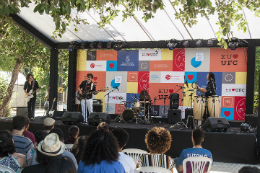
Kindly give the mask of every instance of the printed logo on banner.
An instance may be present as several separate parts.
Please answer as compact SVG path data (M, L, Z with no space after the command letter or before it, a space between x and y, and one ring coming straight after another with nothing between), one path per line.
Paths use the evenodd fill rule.
M185 72L185 76L188 83L192 83L197 81L197 72Z
M209 72L210 70L210 49L208 48L199 48L195 49L191 48L186 48L185 51L185 61L186 61L185 65L185 69L186 73L188 71L196 72L194 71L201 72Z
M108 107L106 103L105 107L106 105L106 112L108 112L110 114L115 114L115 104L109 104Z
M128 82L138 82L138 72L128 72L127 81Z
M115 50L97 50L96 55L97 58L95 59L100 60L117 60L117 51Z
M185 69L185 49L177 49L173 50L174 57L173 64L173 71L184 71Z
M161 72L155 72L151 71L150 74L150 83L160 83Z
M195 68L197 68L201 66L202 62L202 61L199 60L198 62L196 59L196 57L193 57L191 60L191 65Z
M234 120L245 120L245 112L246 102L246 98L244 97L235 97L235 105L234 110L235 108L234 112L235 110L234 115Z
M161 83L184 83L184 72L161 72Z
M107 65L106 70L109 71L117 71L117 61L107 61Z
M122 114L123 114L123 113L125 109L125 108L124 104L115 104L115 114L119 115Z
M138 55L138 51L136 50L122 50L118 52L117 69L119 71L138 71L139 66Z
M96 60L96 51L87 51L87 60L92 60L90 61Z
M130 103L134 103L135 99L137 102L140 98L139 99L140 94L134 93L127 93L127 101L132 102ZM126 107L132 107L132 105L131 104L127 104Z
M139 64L139 71L150 71L150 62L148 61L140 61Z
M159 116L160 106L158 105L152 105L151 108L150 116Z
M235 101L233 96L222 96L221 107L230 108L234 108L234 103Z
M138 86L138 93L139 93L143 90L147 90L148 94L149 92L149 72L139 72L138 79L139 79Z
M121 101L126 101L126 93L110 93L109 96L109 105L111 103L120 104L123 102ZM106 100L107 102L108 95L106 95Z
M114 89L119 89L121 83L117 82L116 83L116 79L113 79L111 82L111 87Z
M227 83L231 84L235 84L235 80L236 76L235 78L235 72L223 72L222 75L222 82L223 84Z
M159 48L158 50L154 49L149 49L145 50L139 50L139 61L143 61L156 60L161 60L161 51Z
M223 117L227 119L228 120L234 120L234 108L221 108L221 113L220 117Z
M170 61L166 60L164 61L150 61L150 71L172 71L173 69L173 62L169 60Z
M222 96L246 96L246 84L223 84L222 87Z
M106 61L87 61L87 66L86 70L89 71L106 71Z
M168 105L163 106L165 105L160 105L159 108L160 109L159 112L159 116L168 117L168 113L169 107Z

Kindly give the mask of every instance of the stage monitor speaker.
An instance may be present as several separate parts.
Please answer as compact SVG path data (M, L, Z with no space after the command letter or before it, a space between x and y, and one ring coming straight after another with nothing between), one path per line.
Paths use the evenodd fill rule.
M102 104L93 104L93 112L102 112L103 106Z
M189 119L188 118L188 116L193 116L193 108L186 108L185 111L185 120Z
M256 114L246 114L245 117L245 123L249 124L251 127L257 127L257 121L258 115Z
M97 125L102 122L107 122L109 125L111 121L111 118L109 114L100 112L93 112L91 113L90 114L88 118L88 123L92 125Z
M229 127L230 129L230 124L228 122L226 118L218 117L211 117L207 118L203 125L203 129L209 132L226 132Z
M66 111L66 113L65 111L61 119L61 120L63 124L75 124L73 125L80 123L81 123L85 120L84 119L81 113L82 112L70 112Z
M62 115L67 111L54 111L53 118L53 119L58 120L62 120L60 119L64 116Z
M179 105L179 94L177 93L171 93L170 96L170 109L178 109Z
M28 107L17 107L16 114L17 115L21 115L29 117L28 116Z
M174 110L176 109L172 110L168 110L168 123L170 124L174 124L181 121L182 120L181 111L182 110L176 110L178 109Z

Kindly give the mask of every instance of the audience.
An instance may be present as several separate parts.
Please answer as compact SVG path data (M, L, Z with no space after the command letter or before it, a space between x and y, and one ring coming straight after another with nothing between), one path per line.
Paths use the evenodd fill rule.
M53 130L55 121L53 118L46 118L44 121L44 126L43 124L45 131L49 133L52 128Z
M104 122L102 122L97 126L97 130L104 130L109 131L109 127L108 123Z
M140 167L147 167L151 166L158 167L162 167L171 170L173 173L173 167L174 163L173 159L169 156L166 156L164 153L170 149L172 140L171 135L169 131L162 127L154 127L153 129L149 130L145 136L145 141L146 145L150 152L149 154L142 154L139 159L137 165ZM160 162L157 161L160 160Z
M77 163L79 163L82 153L82 152L84 149L85 143L87 139L87 136L81 136L77 138L75 142L71 151L71 152L75 157L77 161Z
M16 115L18 116L13 117L13 123L12 121L13 129L12 133L15 147L18 153L20 153L24 155L26 155L28 152L29 151L34 148L34 146L32 142L29 138L23 136L24 132L26 128L26 126L29 122L29 121L28 117L20 115Z
M39 131L36 131L34 135L35 135L36 143L36 147L43 139L44 141L44 139L49 133L45 131L41 130L37 130Z
M28 131L29 127L29 120L27 125L26 123L26 128L24 132L24 137L26 137L30 139L35 146L35 137L33 133Z
M260 169L256 167L246 166L242 167L238 172L239 173L260 173Z
M204 131L200 129L194 129L192 132L192 138L193 148L184 149L181 153L179 158L175 160L176 164L176 169L180 172L184 171L183 170L183 160L189 157L207 157L212 159L212 164L213 162L213 160L211 152L209 150L202 148L202 143L204 140Z
M82 155L81 161L79 163L77 173L94 173L98 172L107 173L115 172L120 173L124 173L125 171L123 165L118 161L119 153L118 155L118 150L119 146L118 145L117 140L114 135L110 132L102 130L96 130L91 132L86 142L84 151Z
M35 172L40 173L44 173L47 167L47 166L51 161L53 159L58 156L59 156L64 152L66 147L64 143L60 142L58 134L52 133L45 137L45 139L38 144L36 152L37 154L37 159L38 164L31 166L25 167L22 172L23 173L30 173Z
M68 157L64 156L60 157L57 157L52 160L48 165L46 169L45 173L75 173L77 172L72 160Z
M123 165L126 172L131 173L135 173L135 170L136 166L132 158L129 156L123 153L122 152L123 147L127 144L129 137L129 135L124 129L120 128L116 128L111 131L117 139L119 146L118 150L119 154L119 158L118 161Z
M71 126L69 129L69 138L64 141L65 144L74 144L79 134L79 128L76 126Z
M12 134L7 130L2 130L4 131L0 131L0 165L2 165L12 169L13 170L17 173L20 173L20 169L24 168L26 165L26 157L22 154L16 153L16 151L12 138Z

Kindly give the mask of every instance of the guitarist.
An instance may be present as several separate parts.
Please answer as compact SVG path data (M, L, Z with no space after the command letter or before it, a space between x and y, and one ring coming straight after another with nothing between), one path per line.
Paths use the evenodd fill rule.
M92 111L93 113L93 98L92 100L93 95L92 94L88 94L84 96L84 91L85 92L96 91L96 87L92 81L93 77L94 76L90 73L88 73L86 77L86 80L82 81L78 88L78 93L86 98L81 100L81 104L82 114L84 118L85 122L87 122L87 114L86 110L88 110L89 115ZM94 92L94 95L98 94L98 92Z
M40 89L40 88L37 81L33 79L33 75L29 73L28 75L27 73L26 79L27 81L25 82L23 90L24 90L25 94L27 94L29 97L30 95L29 91L30 93L31 89L33 93L34 91L33 98L30 99L30 102L29 100L27 104L28 106L28 114L29 120L30 118L33 122L35 115L34 116L35 112L35 107L36 95L36 91L37 93Z

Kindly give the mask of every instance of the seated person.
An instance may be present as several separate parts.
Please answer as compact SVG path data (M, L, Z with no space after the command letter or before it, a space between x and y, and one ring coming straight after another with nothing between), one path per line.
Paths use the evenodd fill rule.
M189 157L207 157L211 159L213 164L213 160L211 152L209 150L202 148L202 143L204 140L204 131L200 129L194 129L192 132L192 138L193 148L184 149L181 153L179 158L175 160L176 164L176 170L177 168L178 172L182 172L183 170L183 160Z
M77 138L75 142L71 151L71 152L75 157L77 161L78 164L81 158L82 152L84 149L85 143L87 139L87 136L81 136Z
M44 139L49 133L43 130L40 130L36 131L34 135L36 140L36 147L43 139L44 141Z
M45 131L49 133L52 128L53 130L55 121L53 118L48 118L44 119L44 126L43 124Z
M101 173L99 172L106 173L125 173L124 167L123 166L118 160L119 155L118 152L118 144L117 140L114 135L110 132L102 130L95 130L90 133L90 134L85 145L85 149L82 155L81 161L79 163L77 173Z
M64 134L62 130L58 128L55 128L51 130L50 133L51 134L53 133L58 135L60 142L62 142L63 144L64 138ZM62 154L62 156L67 156L71 158L76 168L77 168L77 162L74 156L71 152L65 150ZM37 162L37 152L33 154L31 164L32 165L40 164Z
M45 173L75 173L77 172L73 162L69 157L63 156L61 157L57 157L52 160L48 165L46 169Z
M97 130L104 130L109 131L109 127L108 123L104 122L102 122L97 126Z
M118 160L124 167L126 172L131 173L135 173L135 170L136 166L133 159L129 156L123 153L122 152L123 147L127 144L129 137L129 135L124 129L120 128L115 128L111 131L117 139L119 146L118 150L119 154L119 158Z
M64 140L64 143L67 144L74 144L79 134L79 130L80 131L78 127L76 126L71 126L69 129L69 135L70 137L68 139Z
M171 170L173 173L173 167L174 163L173 159L169 156L165 155L164 153L170 149L172 140L171 135L169 131L162 127L154 127L153 129L149 130L145 136L145 141L146 145L150 152L149 154L142 154L139 159L137 165L139 167L147 167L151 166L158 167L162 167ZM156 160L161 160L161 162L157 162Z
M20 173L20 170L26 166L26 159L25 155L18 153L16 153L16 151L12 138L12 134L7 130L2 130L4 131L0 131L0 165L6 166L6 167L10 168L16 172L14 173Z
M25 167L22 171L22 173L30 173L35 172L40 173L44 173L47 167L47 166L51 161L53 159L58 156L62 156L61 155L65 150L66 147L64 143L60 142L58 135L54 133L52 133L45 137L45 139L38 144L36 152L37 154L37 159L38 164L30 166Z
M238 172L239 173L260 173L260 169L256 167L246 166L242 167Z
M35 146L35 137L33 133L28 131L29 127L29 120L26 124L26 128L24 132L24 137L26 137L30 139L33 143Z

